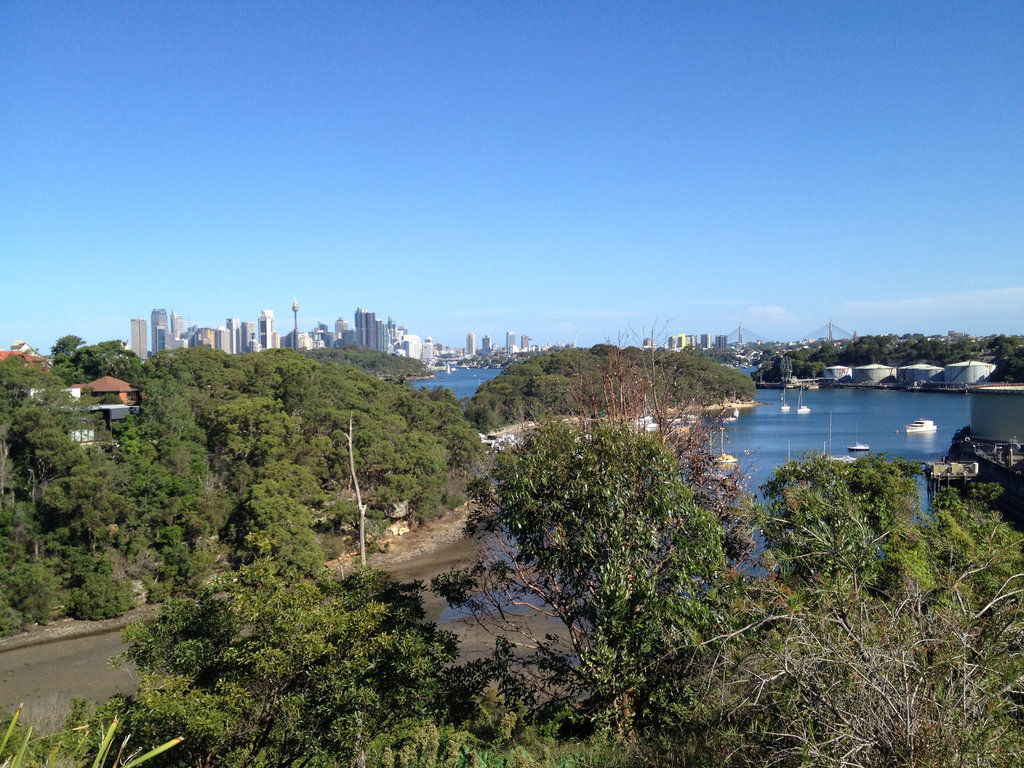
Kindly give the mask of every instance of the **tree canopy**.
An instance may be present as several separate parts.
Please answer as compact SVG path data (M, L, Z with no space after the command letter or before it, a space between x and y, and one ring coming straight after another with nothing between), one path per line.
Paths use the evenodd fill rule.
M633 347L621 348L610 345L597 345L588 349L568 349L534 356L525 361L508 366L502 374L482 384L466 406L467 417L482 431L488 431L507 424L550 416L583 413L588 417L598 415L609 403L609 395L624 382L657 382L657 389L676 403L698 399L705 403L755 398L755 389L750 379L738 371L718 364L692 351L644 350Z

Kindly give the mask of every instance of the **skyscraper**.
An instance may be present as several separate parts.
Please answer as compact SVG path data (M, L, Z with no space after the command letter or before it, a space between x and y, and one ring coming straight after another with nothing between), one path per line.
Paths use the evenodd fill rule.
M166 348L166 339L169 330L168 321L168 315L166 309L153 309L151 312L151 335L150 349L153 354Z
M476 338L474 332L468 332L466 339L466 347L465 354L468 356L474 356L476 353Z
M297 315L299 308L299 306L296 299L292 307L294 318L294 328L292 340L292 350L299 350L299 337Z
M506 335L506 351L509 355L516 351L516 346L515 342L516 336L515 332L509 330Z
M362 347L372 349L377 349L377 324L375 313L369 311L362 308L357 308L355 315L355 343Z
M229 348L226 350L231 354L242 354L244 351L242 331L242 324L238 318L227 318L225 326L229 334Z
M254 351L253 347L253 343L256 339L256 323L249 321L242 321L240 325L240 345L238 349L238 354L245 354Z
M274 315L273 310L265 309L257 320L257 337L262 350L274 348Z
M147 347L147 330L145 318L135 318L131 320L131 349L140 359L144 360L148 358Z
M216 349L225 351L231 354L234 335L232 331L227 327L221 326L214 330L214 345Z
M172 311L170 315L170 321L169 328L171 339L176 341L183 338L185 334L185 320L183 316L176 314Z

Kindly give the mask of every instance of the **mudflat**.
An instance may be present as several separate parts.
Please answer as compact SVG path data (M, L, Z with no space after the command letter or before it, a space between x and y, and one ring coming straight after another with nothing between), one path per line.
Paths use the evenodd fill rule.
M101 703L114 695L135 693L138 683L134 668L124 663L112 667L110 660L125 651L120 630L131 621L151 615L155 609L148 605L125 616L103 622L63 620L30 629L7 638L0 638L0 711L9 712L24 704L24 722L33 724L37 731L45 732L59 726L71 698L82 698ZM399 581L422 581L427 588L422 595L428 620L441 623L460 637L466 657L475 657L494 645L490 636L455 616L445 615L445 602L429 591L429 581L435 575L470 563L477 553L478 543L463 535L467 512L463 510L418 527L404 536L390 540L386 550L368 557L368 565L388 571ZM329 564L343 573L355 566L355 560L349 559Z

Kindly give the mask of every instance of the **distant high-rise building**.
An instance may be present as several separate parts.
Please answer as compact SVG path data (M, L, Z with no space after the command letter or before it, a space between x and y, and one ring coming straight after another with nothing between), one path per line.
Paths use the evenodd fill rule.
M355 314L355 343L362 347L372 349L377 349L377 324L375 313L358 307Z
M434 344L432 337L427 337L423 342L420 358L422 362L428 364L432 362L435 356Z
M708 333L704 333L699 335L699 345L701 349L711 349L713 344L712 339L712 335Z
M476 353L476 338L474 333L471 332L467 334L466 341L466 347L465 354L468 356L474 356Z
M728 336L725 334L717 334L715 338L714 348L720 350L724 350L728 348Z
M509 355L516 351L516 346L515 342L516 334L512 331L508 331L506 334L506 351Z
M349 330L349 326L348 322L346 318L341 317L336 320L335 325L335 333L339 335L339 336L343 336L345 332Z
M219 350L222 350L231 354L233 339L233 333L229 328L222 326L214 330L214 347Z
M227 318L225 326L229 334L229 347L226 351L234 355L244 353L242 330L242 322L237 318Z
M185 337L185 321L183 316L176 314L172 312L170 315L170 323L169 327L171 338L174 340L179 340Z
M403 338L401 348L405 356L417 360L421 358L422 350L422 345L420 337L414 334L405 334Z
M274 311L266 308L257 319L257 337L262 350L275 348L274 343Z
M216 344L216 335L214 329L210 328L196 328L189 338L188 347L202 347L215 348Z
M245 354L255 351L253 348L253 342L256 337L256 323L249 321L242 321L240 325L240 345L238 349L238 354Z
M527 335L522 335L521 340L520 349L525 352L530 350L530 337Z
M147 321L143 318L135 318L131 320L131 349L139 358L143 360L147 359Z
M395 345L398 341L398 329L393 319L389 316L385 325L385 337L383 349L389 352L393 351Z
M153 354L166 348L166 339L169 330L168 321L168 315L165 309L153 309L151 312L151 337L150 348Z
M489 355L493 352L492 342L491 338L489 334L485 334L482 339L481 348L481 354L485 355Z

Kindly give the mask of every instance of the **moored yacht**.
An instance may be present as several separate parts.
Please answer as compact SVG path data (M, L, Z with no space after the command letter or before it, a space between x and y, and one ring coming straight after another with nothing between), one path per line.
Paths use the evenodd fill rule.
M918 419L904 426L905 432L909 434L912 433L923 433L934 432L937 430L937 426L931 419Z

